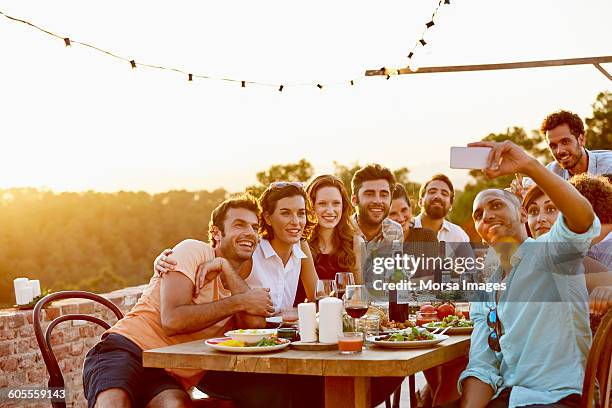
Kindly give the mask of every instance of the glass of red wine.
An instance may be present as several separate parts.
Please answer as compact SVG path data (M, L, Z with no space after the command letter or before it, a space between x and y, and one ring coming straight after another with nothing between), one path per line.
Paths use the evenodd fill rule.
M347 285L346 287L343 301L346 312L353 319L353 330L356 330L357 325L356 320L364 316L368 309L369 302L367 289L365 285Z
M328 297L332 294L332 292L336 293L336 285L334 280L330 279L318 279L315 294L315 300L317 309L318 311L318 304L321 299Z
M349 272L338 272L335 276L336 292L336 296L340 299L342 299L346 289L347 285L355 285L354 275Z

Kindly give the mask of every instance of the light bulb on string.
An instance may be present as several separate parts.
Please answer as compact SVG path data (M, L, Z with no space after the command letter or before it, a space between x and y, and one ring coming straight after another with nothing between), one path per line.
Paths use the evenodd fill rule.
M417 72L420 67L420 65L418 61L417 61L415 57L413 57L410 61L408 67L411 72Z

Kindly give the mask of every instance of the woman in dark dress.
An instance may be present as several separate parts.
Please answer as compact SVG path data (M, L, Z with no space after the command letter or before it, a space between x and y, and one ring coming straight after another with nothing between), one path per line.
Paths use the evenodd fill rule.
M322 175L315 178L307 187L307 192L313 205L318 222L313 231L308 242L311 250L318 279L334 279L337 272L354 272L357 283L361 283L361 276L356 269L356 254L354 249L356 233L350 221L353 210L347 190L340 179L332 175ZM306 296L301 281L296 292L295 304L302 302Z

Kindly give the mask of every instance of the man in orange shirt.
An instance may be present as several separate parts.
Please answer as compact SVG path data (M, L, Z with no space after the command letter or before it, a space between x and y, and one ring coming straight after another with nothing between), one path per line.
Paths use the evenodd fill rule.
M252 196L244 195L226 200L213 211L208 232L213 246L197 240L184 240L173 249L173 256L177 263L175 270L162 276L154 274L135 307L102 336L102 340L87 353L83 371L83 385L89 407L176 407L189 406L189 398L185 390L199 382L205 374L200 370L167 370L142 367L142 351L195 340L223 335L224 331L236 328L265 328L265 317L273 315L274 309L267 288L250 289L244 280L251 268L240 268L246 260L250 260L258 240L258 204ZM198 272L206 274L206 285L195 294L194 289L198 265L203 265Z

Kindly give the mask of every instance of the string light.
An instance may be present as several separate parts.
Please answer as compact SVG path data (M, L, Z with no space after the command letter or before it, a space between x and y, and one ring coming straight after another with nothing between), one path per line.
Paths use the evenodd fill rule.
M411 66L411 60L412 60L415 55L416 50L418 46L425 47L428 43L425 39L427 30L431 29L435 24L434 19L435 21L437 16L440 8L443 4L450 4L450 0L438 0L437 5L432 14L431 18L425 25L425 27L419 38L415 43L408 53L407 57L409 61L408 65ZM424 48L428 54L430 51L430 47ZM414 63L412 66L416 66Z
M132 69L138 68L135 60L120 56L113 53L90 44L78 41L72 40L68 37L64 37L40 27L28 21L18 18L10 16L0 10L0 15L10 20L27 25L44 33L62 40L66 47L70 47L74 44L89 48L106 55L129 63ZM138 63L139 67L171 71L187 76L188 81L192 82L194 78L206 79L240 83L241 87L245 88L247 83L262 86L275 87L279 85L277 84L263 82L240 80L223 77L215 77L207 75L190 73L176 68L142 63ZM434 20L439 9L442 4L450 4L450 0L439 0L436 8L433 13L430 21L425 24L425 31L435 25ZM408 59L410 60L414 57L416 45L420 45L425 46L427 43L423 37L424 32L408 54ZM312 86L314 83L292 83L280 85L277 90L281 93L286 86L297 87L303 87ZM337 86L346 84L345 80L340 82L326 83L325 86ZM391 75L398 75L399 71L395 69L385 73L388 80ZM353 87L358 79L352 79L347 82ZM317 82L316 87L323 91L324 85ZM363 80L366 76L357 78ZM387 70L384 66L382 70Z

